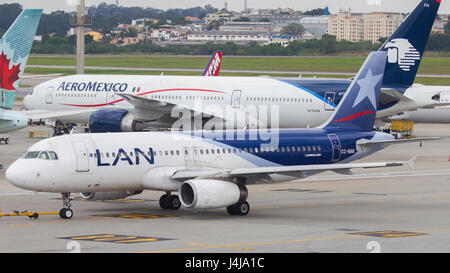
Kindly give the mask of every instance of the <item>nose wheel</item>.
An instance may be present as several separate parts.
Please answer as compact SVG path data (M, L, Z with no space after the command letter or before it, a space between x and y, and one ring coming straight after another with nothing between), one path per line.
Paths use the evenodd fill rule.
M59 216L63 219L71 219L73 215L73 211L70 209L72 205L71 202L70 193L61 193L62 195L63 207L59 212Z

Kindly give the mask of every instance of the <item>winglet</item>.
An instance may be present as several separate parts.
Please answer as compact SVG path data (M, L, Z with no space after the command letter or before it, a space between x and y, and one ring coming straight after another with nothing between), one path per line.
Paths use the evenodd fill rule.
M410 170L415 170L415 161L417 157L418 156L414 156L414 157L407 161L406 164L412 169Z

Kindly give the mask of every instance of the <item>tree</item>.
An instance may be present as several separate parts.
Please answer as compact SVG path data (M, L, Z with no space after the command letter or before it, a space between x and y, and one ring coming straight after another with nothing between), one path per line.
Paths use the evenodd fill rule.
M286 35L300 36L304 34L306 30L303 25L295 23L292 23L282 28L281 33L281 34Z
M445 27L445 33L450 34L450 23L447 23Z

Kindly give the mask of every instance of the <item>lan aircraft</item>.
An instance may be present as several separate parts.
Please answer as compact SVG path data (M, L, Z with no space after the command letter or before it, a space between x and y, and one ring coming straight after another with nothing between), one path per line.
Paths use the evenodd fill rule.
M31 49L42 12L40 9L36 10L29 9L23 11L0 40L0 133L5 133L23 128L27 126L27 116L21 112L11 110L16 98L16 91L20 84L20 81L23 75L29 54Z
M38 192L61 192L64 206L60 211L60 218L67 219L73 216L70 192L83 192L96 194L118 192L130 196L148 189L166 192L160 199L160 206L164 209L178 209L182 205L187 208L226 208L230 215L247 215L250 209L247 199L248 191L246 185L258 182L274 183L294 180L328 170L351 175L350 168L370 168L412 165L412 161L400 162L351 163L393 144L420 140L395 140L391 134L372 131L387 58L387 52L373 52L368 58L353 81L333 115L322 126L312 129L283 129L271 131L276 133L267 138L263 130L252 130L160 132L141 132L77 134L54 137L37 143L30 147L23 157L14 162L7 170L6 179L17 187ZM180 195L172 195L177 190ZM298 115L292 118L302 118Z
M332 79L282 79L258 77L209 77L153 76L74 75L48 81L35 87L33 93L24 99L25 106L31 110L33 119L55 119L63 122L89 124L91 132L115 132L138 131L146 127L186 129L187 121L197 118L190 129L207 129L221 127L226 128L254 128L268 126L274 128L302 128L319 126L331 116L352 80ZM447 100L450 96L450 87L413 85L418 68L441 1L431 0L423 0L398 29L379 50L388 52L388 60L377 113L379 119L412 110L448 104Z

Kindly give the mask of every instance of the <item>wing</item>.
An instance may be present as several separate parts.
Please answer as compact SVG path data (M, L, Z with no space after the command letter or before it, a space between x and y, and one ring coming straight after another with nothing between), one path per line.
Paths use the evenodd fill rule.
M202 104L198 104L193 106L185 104L175 104L167 102L151 99L129 94L117 94L135 107L132 111L135 116L139 119L146 120L148 116L148 112L155 112L165 114L170 114L173 110L180 109L186 109L205 114L214 117L225 119L225 115L219 111L214 111L214 108L210 108L206 107Z
M376 168L393 167L407 165L413 169L415 158L405 162L386 162L364 163L333 164L311 165L286 166L274 167L236 168L238 169L221 169L199 170L194 170L188 169L176 171L171 178L178 181L183 181L191 179L200 178L227 179L238 177L267 177L272 174L278 174L302 178L306 177L306 172L332 171L343 174L351 174L350 169L359 168Z

